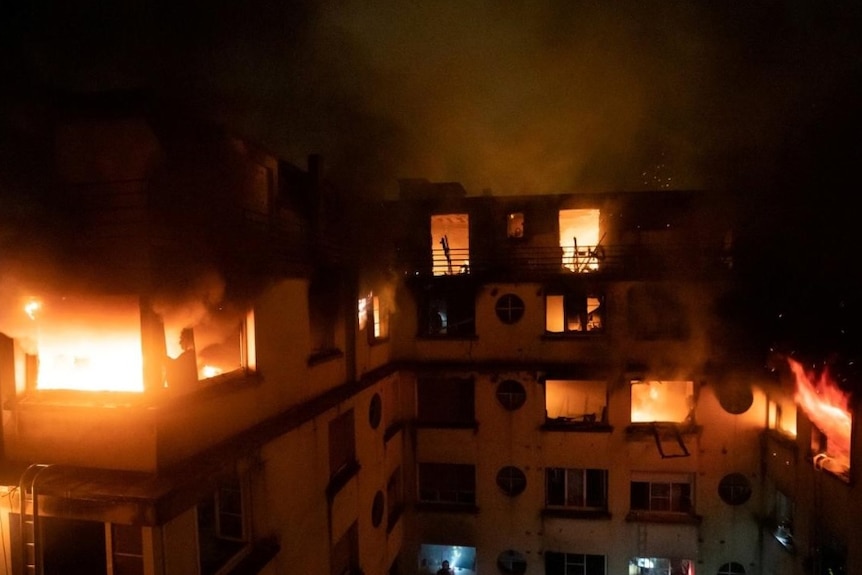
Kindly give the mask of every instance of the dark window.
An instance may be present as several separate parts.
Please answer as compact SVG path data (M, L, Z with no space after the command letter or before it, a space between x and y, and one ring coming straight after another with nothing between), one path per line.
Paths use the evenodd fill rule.
M107 559L105 549L105 529L103 523L98 522L47 517L39 519L42 532L44 575L87 575L107 572ZM16 519L20 516L9 516Z
M500 469L497 474L496 479L497 484L508 496L516 496L523 492L526 487L527 478L523 471L516 467L512 466L507 466Z
M731 473L723 477L720 482L718 488L719 495L724 502L731 505L739 505L748 501L752 493L751 485L746 476L740 473Z
M746 412L751 406L753 402L753 393L750 385L742 383L725 383L716 386L716 392L720 404L725 411L732 414L741 414Z
M397 467L391 474L387 482L387 488L386 499L388 504L387 525L390 529L393 526L400 516L403 510L403 505L402 472L401 467Z
M220 479L218 486L211 496L200 502L197 506L199 550L202 575L208 575L216 572L245 546L245 526L241 484L238 476L232 476Z
M501 405L508 410L512 411L521 408L526 400L526 392L522 384L514 380L503 380L497 387L496 392L496 396Z
M544 554L546 575L605 575L605 557L602 555L570 553L563 553L547 551Z
M547 333L601 333L604 329L604 297L597 294L575 293L550 293L545 295L546 315L546 323L545 328Z
M474 380L467 378L463 379L455 378L421 378L417 384L417 409L419 422L424 424L445 426L450 425L475 425L474 401Z
M465 337L475 335L475 295L472 283L462 282L457 278L448 278L447 285L435 285L423 295L419 316L421 320L419 328L421 335L440 337Z
M331 567L330 575L348 575L359 572L358 528L356 523L354 522L332 547L330 563Z
M143 575L144 571L143 558L143 546L141 530L140 526L111 524L113 571L114 575Z
M419 463L419 501L433 503L444 503L470 505L475 504L475 469L473 465L459 464L427 463Z
M607 509L607 470L599 469L553 468L546 468L546 505L551 506L556 506L580 509Z
M509 324L513 324L519 321L523 316L525 309L524 301L518 296L514 294L503 294L497 301L495 305L495 310L498 318L504 323Z
M630 333L637 339L644 340L686 340L689 336L690 330L686 311L676 295L662 287L651 285L640 285L631 287L627 294L628 325Z
M309 319L311 334L311 349L312 355L322 355L336 351L336 342L335 335L342 305L341 296L340 276L336 270L323 271L313 279L308 288L309 314Z
M659 481L631 481L631 509L635 511L643 511L689 513L692 511L691 484L689 483L671 481L667 482Z
M746 572L744 566L739 563L735 562L732 562L721 565L719 569L717 575L745 575Z
M369 424L372 429L377 429L381 422L382 418L382 400L379 393L375 393L370 400L369 409Z
M497 560L497 565L501 572L508 574L521 575L525 573L527 568L527 562L525 556L519 552L514 550L506 550L499 554Z
M371 517L372 525L376 528L381 524L384 512L385 503L382 491L377 491L372 502Z
M349 410L330 421L329 430L330 475L334 476L348 468L351 464L355 462L355 439L354 416L353 410Z

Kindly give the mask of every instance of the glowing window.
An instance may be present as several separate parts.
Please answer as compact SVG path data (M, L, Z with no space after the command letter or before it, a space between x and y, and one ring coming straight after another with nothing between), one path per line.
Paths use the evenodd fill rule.
M549 294L545 296L546 312L546 331L550 333L598 333L603 331L604 321L603 296L596 294L586 295L582 293L567 293L565 294Z
M606 469L546 468L546 505L550 507L562 507L588 510L603 510L607 508L607 496L608 474Z
M383 340L389 337L389 311L384 299L375 294L370 294L366 299L365 311L367 320L360 323L360 327L364 324L369 326L368 336L370 342Z
M512 212L507 217L507 238L522 238L524 235L524 214L520 212Z
M432 269L433 275L449 275L469 273L470 263L469 240L469 215L459 214L431 215L431 241Z
M573 272L580 273L598 270L600 259L598 245L600 241L599 232L600 213L598 209L565 209L559 211L559 244L563 249L563 266Z
M674 574L695 575L695 561L690 559L667 558L651 557L635 557L630 560L628 573L631 575L663 575Z
M770 398L768 402L768 411L767 422L768 428L794 438L796 437L796 404L790 400L774 399Z
M606 417L607 393L606 382L590 380L562 380L548 379L545 383L545 399L546 419L561 422L580 423L589 423L604 422Z
M429 544L422 544L420 548L417 573L436 573L446 561L453 572L460 573L465 570L471 573L476 573L476 548L468 546Z
M684 423L689 422L693 417L694 403L694 387L692 381L670 381L653 380L649 381L632 381L631 386L631 423L662 422Z

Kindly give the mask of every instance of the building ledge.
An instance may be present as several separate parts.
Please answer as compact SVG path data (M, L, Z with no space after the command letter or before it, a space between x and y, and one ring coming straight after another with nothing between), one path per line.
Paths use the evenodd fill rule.
M543 518L583 519L590 520L608 520L612 517L609 511L605 509L573 509L551 508L544 508L541 512Z
M702 517L698 515L681 513L646 511L630 511L625 518L627 522L635 522L690 525L700 525L702 521Z
M562 417L557 419L548 419L539 427L544 431L580 432L613 433L613 427L607 423L595 422L587 422L580 420L567 420Z
M476 515L480 512L478 506L470 504L446 503L424 502L417 502L414 506L416 511L420 512L451 513Z

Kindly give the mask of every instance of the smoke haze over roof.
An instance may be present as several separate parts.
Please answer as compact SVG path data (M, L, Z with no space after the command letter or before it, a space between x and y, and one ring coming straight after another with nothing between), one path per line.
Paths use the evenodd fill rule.
M780 178L788 147L795 147L858 78L860 6L850 3L775 3L579 2L557 1L503 5L493 2L363 2L359 1L196 3L162 6L141 1L109 7L95 1L23 10L7 20L13 57L6 66L43 84L77 91L141 85L190 104L295 161L312 151L324 154L331 177L360 192L393 190L397 177L418 177L463 183L470 193L543 193L668 187L720 189Z

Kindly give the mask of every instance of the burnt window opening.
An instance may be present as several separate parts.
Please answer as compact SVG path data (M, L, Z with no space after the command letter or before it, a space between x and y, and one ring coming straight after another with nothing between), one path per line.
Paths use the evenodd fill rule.
M547 379L544 384L546 421L550 423L558 423L576 425L607 424L607 385L605 381L597 380L577 380Z
M475 335L475 296L472 286L458 285L451 286L435 286L423 295L419 311L419 331L421 336L440 337L470 337Z
M525 230L524 226L525 220L523 212L512 212L507 215L506 222L506 228L507 238L514 239L522 239L524 236Z
M523 406L526 401L526 391L523 385L519 381L508 379L499 383L496 390L496 396L498 401L506 410L513 411L518 409Z
M465 213L454 213L450 214L432 215L430 220L431 238L432 273L436 276L445 275L468 274L470 270L469 215Z
M545 329L547 333L554 334L581 333L602 333L604 329L604 296L600 294L586 294L582 292L568 292L564 293L549 293L545 295L546 316Z
M604 469L556 468L546 468L545 472L546 486L546 507L560 507L583 510L607 510L608 471Z
M669 290L661 286L653 285L637 285L630 288L627 293L627 320L629 331L634 338L640 340L687 340L690 336L690 326L686 311L681 301Z
M719 482L718 491L719 495L724 502L730 505L740 505L745 503L750 499L752 492L751 484L747 477L740 473L732 473L724 476Z
M247 530L248 521L242 480L237 473L219 479L217 487L211 495L197 504L197 518L200 562L202 575L211 575L217 572L246 547L249 537Z
M417 420L420 425L435 427L475 427L475 384L473 378L441 378L421 377L417 383Z
M418 484L419 490L418 497L419 501L425 503L448 504L474 506L476 499L476 489L475 466L467 464L429 463L418 463L419 480Z
M689 514L693 513L692 486L691 479L688 475L666 476L656 474L648 477L642 476L633 478L630 485L630 509L634 512L651 512Z
M605 575L606 571L606 559L604 555L573 553L566 553L550 551L544 553L545 575ZM638 573L644 573L640 571Z
M527 482L526 476L522 470L513 466L505 466L499 470L496 476L496 483L506 495L513 497L519 495L525 490Z
M523 317L525 309L525 305L522 299L518 296L514 294L505 294L499 297L495 305L495 312L500 321L506 324L512 324L516 323Z
M695 403L694 392L694 385L692 381L636 380L631 382L631 423L652 423L656 422L693 424Z

